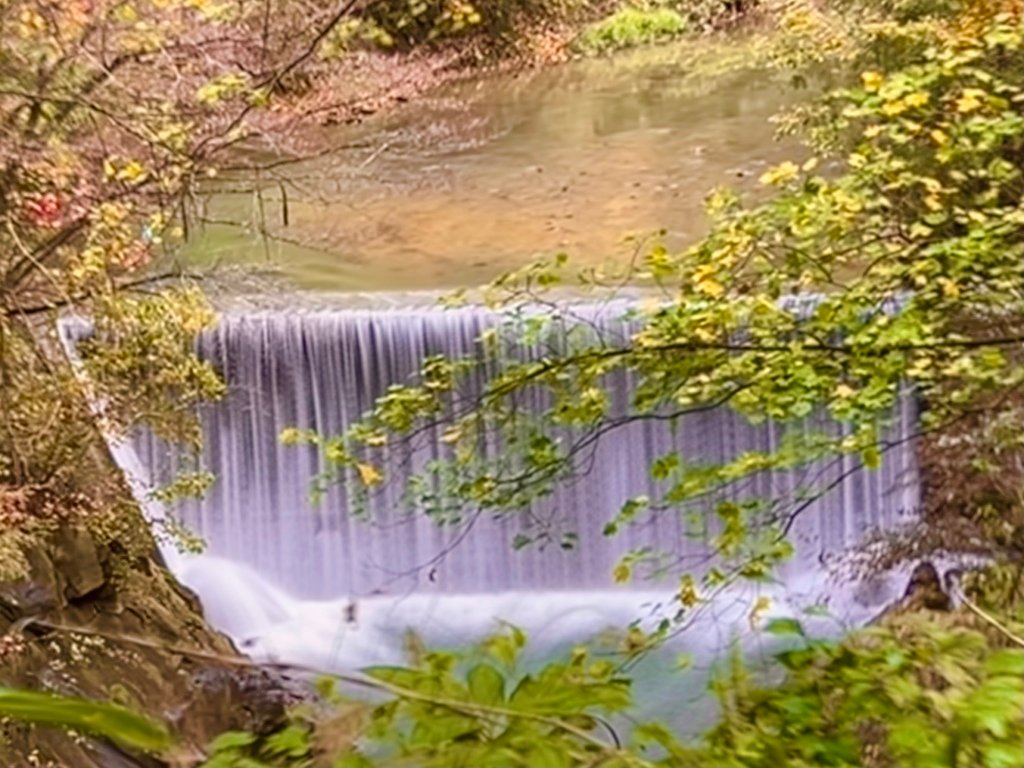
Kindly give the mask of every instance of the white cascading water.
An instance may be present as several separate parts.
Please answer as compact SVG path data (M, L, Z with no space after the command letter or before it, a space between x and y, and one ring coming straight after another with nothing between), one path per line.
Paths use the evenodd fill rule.
M519 518L479 519L468 532L398 515L400 489L390 487L372 499L370 521L352 519L343 488L334 488L316 507L309 502L310 478L323 468L314 448L282 446L278 435L289 426L335 435L367 411L389 384L409 382L426 354L457 356L472 353L479 335L495 318L483 310L394 309L385 311L275 312L227 315L200 340L199 353L214 364L229 384L229 397L204 412L205 466L217 475L216 484L202 501L182 503L173 513L208 544L207 555L185 557L168 551L169 565L202 599L208 618L255 657L336 670L403 661L406 630L414 629L428 645L452 646L473 643L509 622L527 630L536 659L636 619L649 627L674 611L672 583L643 582L624 589L612 584L611 569L625 551L640 546L669 547L695 568L706 564L706 546L688 539L678 515L659 515L609 539L600 532L627 498L656 491L647 471L651 461L675 449L687 459L712 463L779 444L774 426L751 427L725 408L686 417L674 428L656 420L624 427L607 436L594 453L589 473L536 506L534 513L579 536L576 548L512 549ZM893 528L915 512L919 492L912 434L917 420L911 397L905 397L894 430L899 447L887 453L880 471L858 471L851 458L759 477L744 492L779 496L835 481L837 487L806 510L793 530L798 551L781 584L744 587L722 600L676 644L706 660L735 636L749 632L749 609L759 595L774 598L770 614L792 615L825 599L834 615L851 624L868 618L893 595L889 587L864 600L865 590L830 582L822 561L858 543L872 530ZM144 435L114 450L123 468L139 482L155 485L171 476L179 462L164 444ZM650 683L642 698L664 711L666 690L655 694L664 659L636 672ZM622 335L621 306L589 311L588 322ZM619 402L628 402L628 384L617 380ZM678 703L679 689L674 683L668 699ZM400 477L405 469L394 465L386 469ZM702 678L689 684L704 691Z

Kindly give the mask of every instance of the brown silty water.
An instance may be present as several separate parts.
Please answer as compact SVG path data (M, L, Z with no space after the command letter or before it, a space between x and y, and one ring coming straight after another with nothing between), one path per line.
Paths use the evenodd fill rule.
M764 168L793 154L793 144L774 141L770 119L791 97L784 85L764 73L746 70L715 74L739 50L688 46L646 49L611 59L581 61L548 70L465 81L359 126L322 129L316 139L324 146L349 146L313 161L282 166L274 180L264 179L260 198L225 181L208 205L209 218L225 223L209 225L190 246L192 260L270 264L297 287L329 291L436 289L480 284L538 257L564 251L580 265L595 266L627 257L644 241L663 228L670 249L691 242L705 230L704 197L714 186L730 185L755 195Z

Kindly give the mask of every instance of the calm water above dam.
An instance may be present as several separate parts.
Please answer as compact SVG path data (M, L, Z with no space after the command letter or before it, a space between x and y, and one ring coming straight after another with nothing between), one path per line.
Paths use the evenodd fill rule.
M636 245L623 240L628 235L648 236L663 228L670 248L690 242L704 230L703 199L710 190L723 183L753 192L765 167L793 153L792 144L774 142L770 118L794 95L780 82L751 70L711 75L739 50L688 46L646 49L610 59L584 61L538 72L465 81L361 126L323 129L317 143L356 146L282 171L282 176L264 181L260 201L248 189L217 195L210 202L208 217L228 224L211 225L193 242L192 257L201 262L254 262L271 266L297 287L321 290L400 290L478 285L531 259L564 251L581 264L598 265L630 255ZM262 227L271 235L266 243L257 233Z

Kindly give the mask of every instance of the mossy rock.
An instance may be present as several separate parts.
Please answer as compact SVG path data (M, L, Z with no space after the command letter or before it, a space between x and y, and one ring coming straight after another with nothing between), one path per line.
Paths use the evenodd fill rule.
M192 766L203 762L206 746L216 734L235 729L263 733L281 725L288 705L296 698L272 674L238 664L233 644L206 624L196 600L150 557L116 558L108 541L100 540L84 526L65 525L46 535L27 538L22 554L29 573L0 584L0 635L0 674L0 685L120 703L169 726L178 738L172 754L159 756L129 755L113 746L62 731L35 726L13 725L0 734L0 765L74 766L80 768L120 766ZM111 579L111 564L117 559L119 578Z

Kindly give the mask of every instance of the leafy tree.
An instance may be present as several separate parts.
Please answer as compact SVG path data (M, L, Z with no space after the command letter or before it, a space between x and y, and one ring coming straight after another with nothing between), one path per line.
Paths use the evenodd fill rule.
M192 356L192 341L213 318L200 293L179 279L178 270L158 271L155 265L188 237L196 198L204 182L230 166L249 168L241 149L274 135L281 149L306 110L290 101L273 113L267 107L273 97L285 99L299 72L318 56L325 37L349 14L352 2L218 2L210 0L13 0L0 4L0 543L2 580L21 578L29 568L21 548L26 539L64 524L99 526L111 516L130 516L132 530L144 525L103 455L100 429L119 435L142 422L168 437L197 445L196 403L220 395L223 386L210 367ZM0 712L7 717L109 737L133 749L159 750L170 742L164 728L113 705L7 689L0 691ZM88 314L93 329L81 349L89 383L84 383L67 364L58 345L56 321L61 312Z
M535 673L523 674L516 665L527 638L516 628L488 640L481 648L459 653L421 653L409 667L377 667L366 670L367 679L323 680L321 692L336 712L318 723L314 713L299 711L291 726L265 741L244 733L225 734L211 745L212 756L203 768L229 768L246 765L310 765L315 758L334 758L337 768L367 768L380 765L552 768L593 765L621 768L649 768L676 763L649 760L643 754L650 747L688 761L690 753L658 726L637 726L631 743L626 743L607 718L625 711L631 701L629 682L610 660L592 658L585 649L577 649L568 660L550 663ZM376 689L391 696L378 706L340 695L346 683Z
M348 14L353 4L288 2L228 3L199 0L140 0L136 2L15 0L0 7L0 326L0 508L21 510L12 519L31 521L99 503L94 473L80 473L83 458L98 447L96 423L116 434L144 422L164 436L198 444L194 404L220 395L222 386L210 368L191 355L192 339L213 318L199 293L179 278L180 269L157 269L187 239L203 182L230 166L236 174L252 165L240 150L271 139L284 152L307 107L286 97L298 74L319 55L324 40ZM89 314L94 330L81 348L89 378L88 392L63 362L56 343L55 320L60 311ZM267 108L273 97L283 102L274 112ZM151 290L162 277L162 291Z
M707 737L706 765L733 768L778 765L801 766L1019 766L1024 764L1019 747L1024 730L1024 679L1021 674L1024 657L1023 649L1001 647L975 628L925 615L909 615L887 626L868 629L839 644L806 640L778 657L788 676L781 686L769 689L750 682L738 668L731 677L721 678L718 687L723 705L723 718Z

